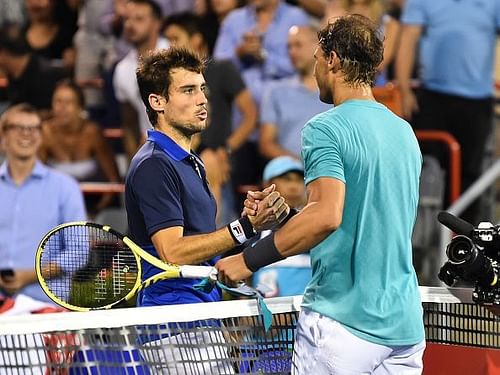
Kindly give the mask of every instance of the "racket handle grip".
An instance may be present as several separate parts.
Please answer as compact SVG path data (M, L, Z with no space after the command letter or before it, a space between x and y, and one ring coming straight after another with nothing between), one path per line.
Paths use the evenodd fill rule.
M213 280L217 280L217 269L213 267L209 266L201 266L185 265L180 266L181 270L181 276L185 278L209 278Z

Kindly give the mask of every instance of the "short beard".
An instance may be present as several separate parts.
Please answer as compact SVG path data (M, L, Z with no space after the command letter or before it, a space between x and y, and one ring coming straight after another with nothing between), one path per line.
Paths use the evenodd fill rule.
M182 136L186 138L190 138L194 135L203 131L205 127L201 129L195 125L191 124L173 122L173 123L170 124L172 128L173 129Z

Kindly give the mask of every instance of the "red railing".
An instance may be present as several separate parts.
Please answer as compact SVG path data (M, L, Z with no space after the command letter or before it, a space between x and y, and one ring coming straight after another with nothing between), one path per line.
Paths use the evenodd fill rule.
M430 141L443 143L447 146L449 153L449 194L450 204L457 200L459 198L461 190L461 147L457 140L448 132L435 130L419 130L415 131L417 139L420 141Z

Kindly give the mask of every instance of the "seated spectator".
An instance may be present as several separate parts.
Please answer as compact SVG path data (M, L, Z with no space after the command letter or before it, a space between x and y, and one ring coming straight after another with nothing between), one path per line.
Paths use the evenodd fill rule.
M0 295L11 296L20 293L41 301L50 301L38 283L34 267L34 257L39 242L46 233L55 226L65 222L86 220L83 198L78 184L73 178L43 165L37 158L37 153L42 141L41 120L35 109L27 104L19 104L8 109L0 119L0 139L7 159L0 167L0 256L3 269L12 269L12 274L0 278Z
M269 160L282 155L289 155L300 159L301 145L301 128L315 115L333 107L320 101L319 96L319 91L314 74L314 51L317 45L317 30L311 26L293 26L290 30L288 36L288 50L291 62L296 73L293 77L283 79L275 83L271 83L263 99L261 107L261 124L259 144L260 153Z
M65 80L57 84L52 101L52 107L53 117L45 122L43 128L43 142L39 152L40 159L59 171L69 174L79 181L98 181L119 182L120 178L113 154L97 124L87 120L83 116L84 100L82 90L71 81ZM95 196L87 196L86 200L88 213L92 216L112 203L113 193L100 195L96 201Z
M30 104L40 111L42 116L45 117L50 109L51 105L51 98L56 82L65 77L66 73L62 70L51 66L49 61L31 52L20 30L15 27L11 27L0 30L0 69L5 73L8 80L7 95L8 101L12 104L16 104L24 102Z
M72 11L64 0L25 0L28 22L23 32L25 36L27 43L33 52L48 59L54 64L58 66L63 66L71 71L74 67L75 59L75 52L72 44L74 35L77 29L77 17L76 12Z
M300 254L285 259L265 267L254 273L252 282L254 286L261 286L265 287L265 297L288 296L299 295L303 294L306 287L311 278L311 273L310 258L309 254ZM281 156L270 161L266 166L263 173L263 188L272 184L276 184L276 190L285 198L285 202L292 208L301 209L306 201L304 178L304 171L301 162L296 159L289 156ZM261 233L260 238L267 236L271 231L265 231Z

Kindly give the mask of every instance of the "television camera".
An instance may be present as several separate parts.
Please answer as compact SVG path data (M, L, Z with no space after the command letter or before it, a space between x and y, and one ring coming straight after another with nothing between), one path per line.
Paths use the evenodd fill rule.
M459 280L474 283L474 288L472 295L473 301L478 304L500 306L500 283L499 279L500 271L500 226L485 222L481 222L477 227L447 212L439 212L438 221L457 234L449 243L446 248L446 253L448 260L441 268L438 275L439 279L449 286L453 286Z

